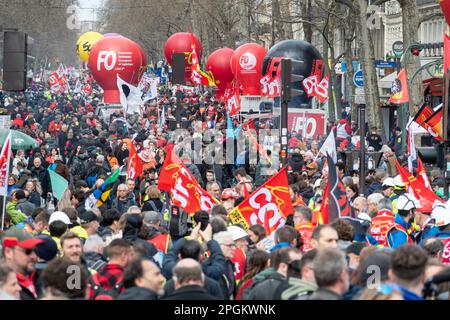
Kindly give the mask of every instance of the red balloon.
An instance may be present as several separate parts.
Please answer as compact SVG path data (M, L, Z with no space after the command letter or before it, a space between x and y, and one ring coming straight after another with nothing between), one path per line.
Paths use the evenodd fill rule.
M233 73L235 77L243 87L243 95L259 95L260 89L260 80L262 76L261 73L263 61L267 52L265 48L258 44L254 43L249 43L243 45L236 49L232 57L230 64Z
M142 65L142 54L137 44L129 39L119 36L104 38L97 42L91 51L89 59L89 65L95 79L104 90L104 103L120 103L120 94L117 85L117 75L125 81L131 84L137 85L139 78L139 71Z
M105 37L122 36L120 34L114 33L108 33L103 35Z
M206 71L211 72L214 77L215 82L218 89L216 93L216 97L218 98L222 97L225 91L227 84L233 80L234 76L232 72L230 63L234 52L234 50L229 48L222 48L213 52L208 58L206 65Z
M164 50L166 59L171 66L172 62L172 53L181 53L192 52L192 45L194 44L199 61L202 55L202 46L200 41L197 36L192 33L184 32L179 32L181 33L176 33L169 37L164 46ZM192 72L191 67L190 55L185 55L185 63L186 71L185 75L186 83L189 84L191 83L190 78Z

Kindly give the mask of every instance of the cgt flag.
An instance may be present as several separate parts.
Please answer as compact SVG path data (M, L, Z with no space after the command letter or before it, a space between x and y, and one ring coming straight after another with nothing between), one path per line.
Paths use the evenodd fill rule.
M130 143L129 146L130 151L127 169L127 175L129 179L131 179L135 180L139 177L140 177L143 171L143 164L141 158L139 157L135 147L133 143Z
M445 31L444 34L444 74L446 74L448 69L450 68L450 37ZM446 2L449 3L449 1ZM450 15L450 12L449 13Z
M446 21L449 26L450 24L450 0L439 0L439 3L442 11L444 15Z
M353 210L349 203L344 185L338 175L337 169L335 164L331 157L328 154L327 158L328 170L329 170L328 179L323 198L320 215L318 219L319 223L328 224L332 222L333 220L344 217L349 217L356 218Z
M407 103L409 100L408 89L405 69L402 69L399 73L397 79L394 80L392 84L391 91L391 96L389 100L390 103L397 104Z
M285 224L286 217L294 212L292 201L290 195L286 167L285 167L265 183L230 213L229 217L234 224L241 224L246 231L252 225L258 224L264 226L267 234L269 235Z
M427 128L426 128L429 134L438 141L441 142L443 138L442 124L443 116L443 110L442 105L440 108L433 113L430 117L426 119L424 123L426 124Z
M158 187L161 190L170 192L172 200L172 204L181 208L191 215L200 210L204 210L210 213L213 207L219 203L217 200L201 187L195 178L177 156L172 148L168 153L160 173Z
M427 130L427 124L425 124L425 120L429 118L434 112L433 108L432 108L427 104L423 104L422 106L415 116L413 120L415 122L426 130Z
M0 195L6 197L7 195L8 186L9 170L10 161L11 153L11 133L9 133L2 148L0 156Z

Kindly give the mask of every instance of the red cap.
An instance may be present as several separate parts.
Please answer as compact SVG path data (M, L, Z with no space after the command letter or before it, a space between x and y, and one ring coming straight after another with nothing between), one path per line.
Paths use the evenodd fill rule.
M420 207L416 209L418 212L426 214L431 214L432 210L432 203L428 200L423 198L419 200L420 206Z
M40 239L34 238L28 239L21 242L19 242L18 238L10 237L6 237L3 241L3 246L6 248L12 248L16 246L20 247L24 249L33 249L38 245L44 243L44 241Z

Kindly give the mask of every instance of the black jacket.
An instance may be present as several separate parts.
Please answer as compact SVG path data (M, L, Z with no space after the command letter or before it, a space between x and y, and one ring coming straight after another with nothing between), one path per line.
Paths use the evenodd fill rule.
M325 288L319 288L314 294L309 297L309 300L342 300L342 296L332 291Z
M286 281L286 277L277 272L274 272L265 278L265 279L258 282L251 288L251 292L249 293L248 300L275 300L275 296L278 289L280 285Z
M141 287L132 287L124 290L117 298L117 300L157 300L158 296L155 292L149 289Z
M189 285L180 288L176 290L170 295L160 300L216 300L218 299L208 294L204 288L197 285Z
M225 300L234 300L234 297L235 299L237 293L237 289L235 277L234 272L235 274L235 268L233 263L228 259L226 259L225 268L225 272L222 274L218 280L218 282L222 290Z
M48 172L45 168L41 166L42 167L37 168L33 166L31 169L31 173L32 177L36 177L39 181L41 185L42 189L42 195L45 199L47 197L47 193L52 191L49 173Z
M33 281L37 294L37 298L39 299L43 297L43 289L41 280L40 273L36 271ZM31 292L25 287L21 285L19 280L19 285L20 285L22 289L20 293L20 300L37 300Z
M213 279L209 277L205 276L205 279L204 288L208 294L218 299L223 300L223 294L221 288L216 280ZM174 287L174 283L173 279L169 279L166 283L164 289L164 297L167 297L174 293L175 288Z
M288 165L292 167L293 172L297 172L301 173L304 165L304 160L301 154L292 154L290 159L289 160Z

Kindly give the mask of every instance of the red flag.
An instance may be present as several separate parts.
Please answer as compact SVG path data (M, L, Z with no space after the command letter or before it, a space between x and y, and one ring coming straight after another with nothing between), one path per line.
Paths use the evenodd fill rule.
M450 37L445 31L444 34L444 74L446 74L448 69L450 68ZM446 2L449 3L449 1Z
M443 110L442 105L438 110L433 113L430 117L426 119L424 123L429 127L426 128L429 134L438 141L441 142L443 138L442 124L443 116Z
M432 192L431 186L425 170L421 159L419 156L417 160L418 161L417 176L417 180L424 184L424 186Z
M141 158L139 157L135 147L133 143L130 143L129 147L130 151L129 156L127 170L127 174L128 178L132 179L136 179L141 176L141 175L143 171L143 164Z
M445 18L446 22L450 25L450 0L439 0L439 2L440 6Z
M396 159L396 166L399 173L402 179L405 184L405 188L408 192L413 194L416 198L420 199L424 198L429 200L433 202L437 201L439 202L443 202L443 200L430 190L420 181L410 174L401 166Z
M247 230L251 225L258 224L264 226L267 234L270 234L285 224L286 216L294 212L290 195L286 167L285 167L265 183L231 212L229 216L232 222L236 224L240 224Z
M262 87L261 90L261 95L263 96L275 98L273 97L279 97L281 94L281 82L279 74L276 74L274 77L270 71L266 75L261 78L260 82Z
M353 210L349 203L344 185L338 175L337 169L335 164L331 157L327 155L328 170L329 170L327 183L322 202L321 211L321 216L324 225L332 222L334 220L345 216L352 217L356 217Z
M308 97L315 97L322 103L326 102L328 99L329 76L330 75L327 75L322 79L319 81L320 77L316 74L314 74L305 79L304 79L302 83L306 93L307 93Z
M414 121L419 125L423 127L426 131L428 127L428 126L429 125L425 124L425 120L429 118L434 112L434 111L429 105L425 104L424 103L415 116L413 120Z
M1 151L0 158L0 195L7 197L8 183L9 171L9 167L11 155L11 133L9 133L5 141Z
M389 102L396 104L408 103L409 99L408 88L407 84L406 73L405 69L402 69L399 73L396 79L393 81L391 89L391 96L389 100Z
M239 87L238 86L231 83L230 82L225 90L224 97L224 99L226 103L228 113L230 117L237 115L240 111L241 106L240 101Z
M190 172L176 155L173 149L168 154L163 165L159 178L158 187L160 190L164 190L170 192L173 204L183 209L191 215L200 210L210 212L215 205L219 202L202 188Z

